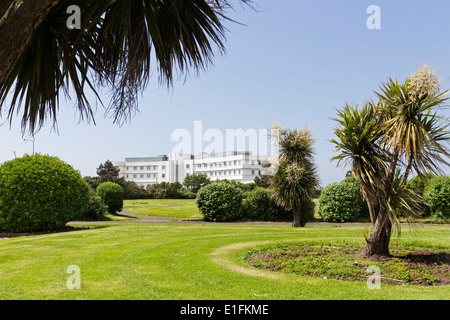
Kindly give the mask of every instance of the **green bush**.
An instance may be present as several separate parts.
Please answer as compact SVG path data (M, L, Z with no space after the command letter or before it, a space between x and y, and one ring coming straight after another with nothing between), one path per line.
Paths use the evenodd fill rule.
M87 210L80 215L78 219L82 221L97 221L106 220L105 216L108 212L108 208L105 204L100 196L96 194L94 190L92 188L90 191L90 197Z
M197 192L196 203L201 213L206 221L222 222L229 221L234 221L241 217L242 191L229 183L219 182L209 184L203 187Z
M438 176L431 179L424 189L424 194L423 196L426 203L429 208L429 215L436 218L450 219L450 176Z
M306 221L313 221L315 217L314 215L315 211L315 207L316 205L312 198L304 198L301 200L302 212L303 216ZM290 211L290 216L292 219L292 211Z
M256 187L253 190L248 192L243 202L243 215L247 217L252 220L259 221L284 221L292 219L292 212L282 207L278 206L275 200L271 194L266 188L260 187Z
M112 214L116 214L116 213L121 211L123 207L124 194L124 190L119 184L112 182L103 182L97 187L96 192L101 198L108 208L108 212Z
M319 198L319 215L327 222L348 222L357 220L361 218L369 217L367 205L363 199L358 181L353 177L349 177L339 183L334 183L330 184L323 189Z
M28 155L3 163L0 167L0 229L9 232L21 232L54 231L62 228L70 221L76 218L87 209L89 198L89 186L83 179L80 173L71 166L58 158L46 155L37 154L32 156Z

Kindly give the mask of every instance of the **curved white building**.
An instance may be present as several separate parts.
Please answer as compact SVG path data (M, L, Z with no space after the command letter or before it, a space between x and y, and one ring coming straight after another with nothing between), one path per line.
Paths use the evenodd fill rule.
M112 162L120 171L120 177L124 177L128 181L133 181L142 186L164 182L178 182L183 183L185 177L192 174L206 174L212 181L225 179L245 183L253 182L256 176L260 174L267 174L266 169L262 168L262 164L267 161L268 157L251 155L251 152L244 152L234 151L214 154L203 153L198 155L186 154L176 154L162 155L155 157L139 157L125 158L125 162Z

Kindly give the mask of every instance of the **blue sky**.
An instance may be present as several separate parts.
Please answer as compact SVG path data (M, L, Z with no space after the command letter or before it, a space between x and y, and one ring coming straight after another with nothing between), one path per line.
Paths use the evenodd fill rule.
M224 132L228 129L265 129L276 120L288 128L301 128L308 125L315 139L316 160L322 186L343 179L347 168L338 168L329 160L333 155L333 146L329 141L333 136L334 122L330 119L346 102L359 103L374 97L373 91L390 77L403 79L425 63L434 66L442 77L444 88L450 88L450 2L446 0L416 1L348 0L343 1L327 0L302 1L298 0L253 0L259 12L237 6L231 17L245 24L225 23L228 28L225 56L216 55L212 66L205 72L175 82L172 89L158 86L155 77L140 98L139 111L130 121L120 126L112 123L112 119L104 117L104 111L100 106L96 113L96 125L79 122L72 102L62 99L58 120L58 132L53 131L50 124L42 129L36 136L35 146L36 152L54 155L71 164L84 175L94 175L99 164L107 160L122 161L125 157L140 156L152 156L169 153L176 143L170 140L175 129L183 128L193 132L194 121L202 121L203 131L213 127ZM0 163L5 161L32 151L32 142L24 142L20 128L20 117L16 117L11 128L7 122L0 127ZM369 30L365 24L370 15L365 12L370 5L378 5L381 10L381 30Z

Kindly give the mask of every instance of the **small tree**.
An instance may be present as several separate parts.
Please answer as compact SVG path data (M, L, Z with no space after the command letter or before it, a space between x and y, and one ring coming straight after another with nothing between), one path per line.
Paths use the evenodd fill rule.
M315 166L313 162L313 153L312 146L314 141L309 130L306 128L299 130L292 130L282 129L277 132L277 136L274 137L277 141L280 153L278 160L278 164L275 164L277 170L272 179L272 183L268 189L273 193L278 204L286 208L291 208L293 213L293 227L301 227L305 226L307 219L302 210L302 200L311 199L318 184L318 178Z
M108 213L115 214L123 209L124 192L122 187L119 184L111 182L103 182L97 187L96 191L97 193L108 207Z
M194 193L197 193L200 188L207 185L211 182L210 178L205 174L191 174L193 175L186 176L183 182L183 185L190 191Z

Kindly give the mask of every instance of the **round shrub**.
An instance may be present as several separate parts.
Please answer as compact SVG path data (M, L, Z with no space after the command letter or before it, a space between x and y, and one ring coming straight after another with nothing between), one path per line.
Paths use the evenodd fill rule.
M244 200L242 205L243 210L243 214L247 217L252 220L259 221L284 221L292 219L292 212L283 208L283 207L278 206L271 193L267 189L260 187L256 187L256 188L248 192Z
M118 184L113 182L103 182L97 187L96 192L101 198L108 208L108 213L115 214L123 209L124 191L122 187Z
M99 195L97 195L93 189L90 189L90 198L88 204L87 210L82 213L78 218L79 220L84 221L97 221L106 220L105 216L108 212L108 208L104 203L102 199Z
M80 173L71 166L58 158L46 155L38 154L34 155L28 155L3 163L0 167L0 230L11 232L55 231L64 227L66 223L74 219L87 209L89 198L89 186L83 179Z
M319 215L327 222L347 222L354 221L360 218L369 216L367 205L363 199L360 189L359 182L354 177L350 177L338 183L333 183L328 185L323 189L319 198Z
M197 192L196 203L201 213L206 221L222 222L229 221L234 221L241 217L242 191L229 183L219 182L209 184L203 187Z
M426 203L429 208L429 212L431 216L438 218L449 219L450 217L450 176L438 176L431 179L424 189L424 194L423 196Z

